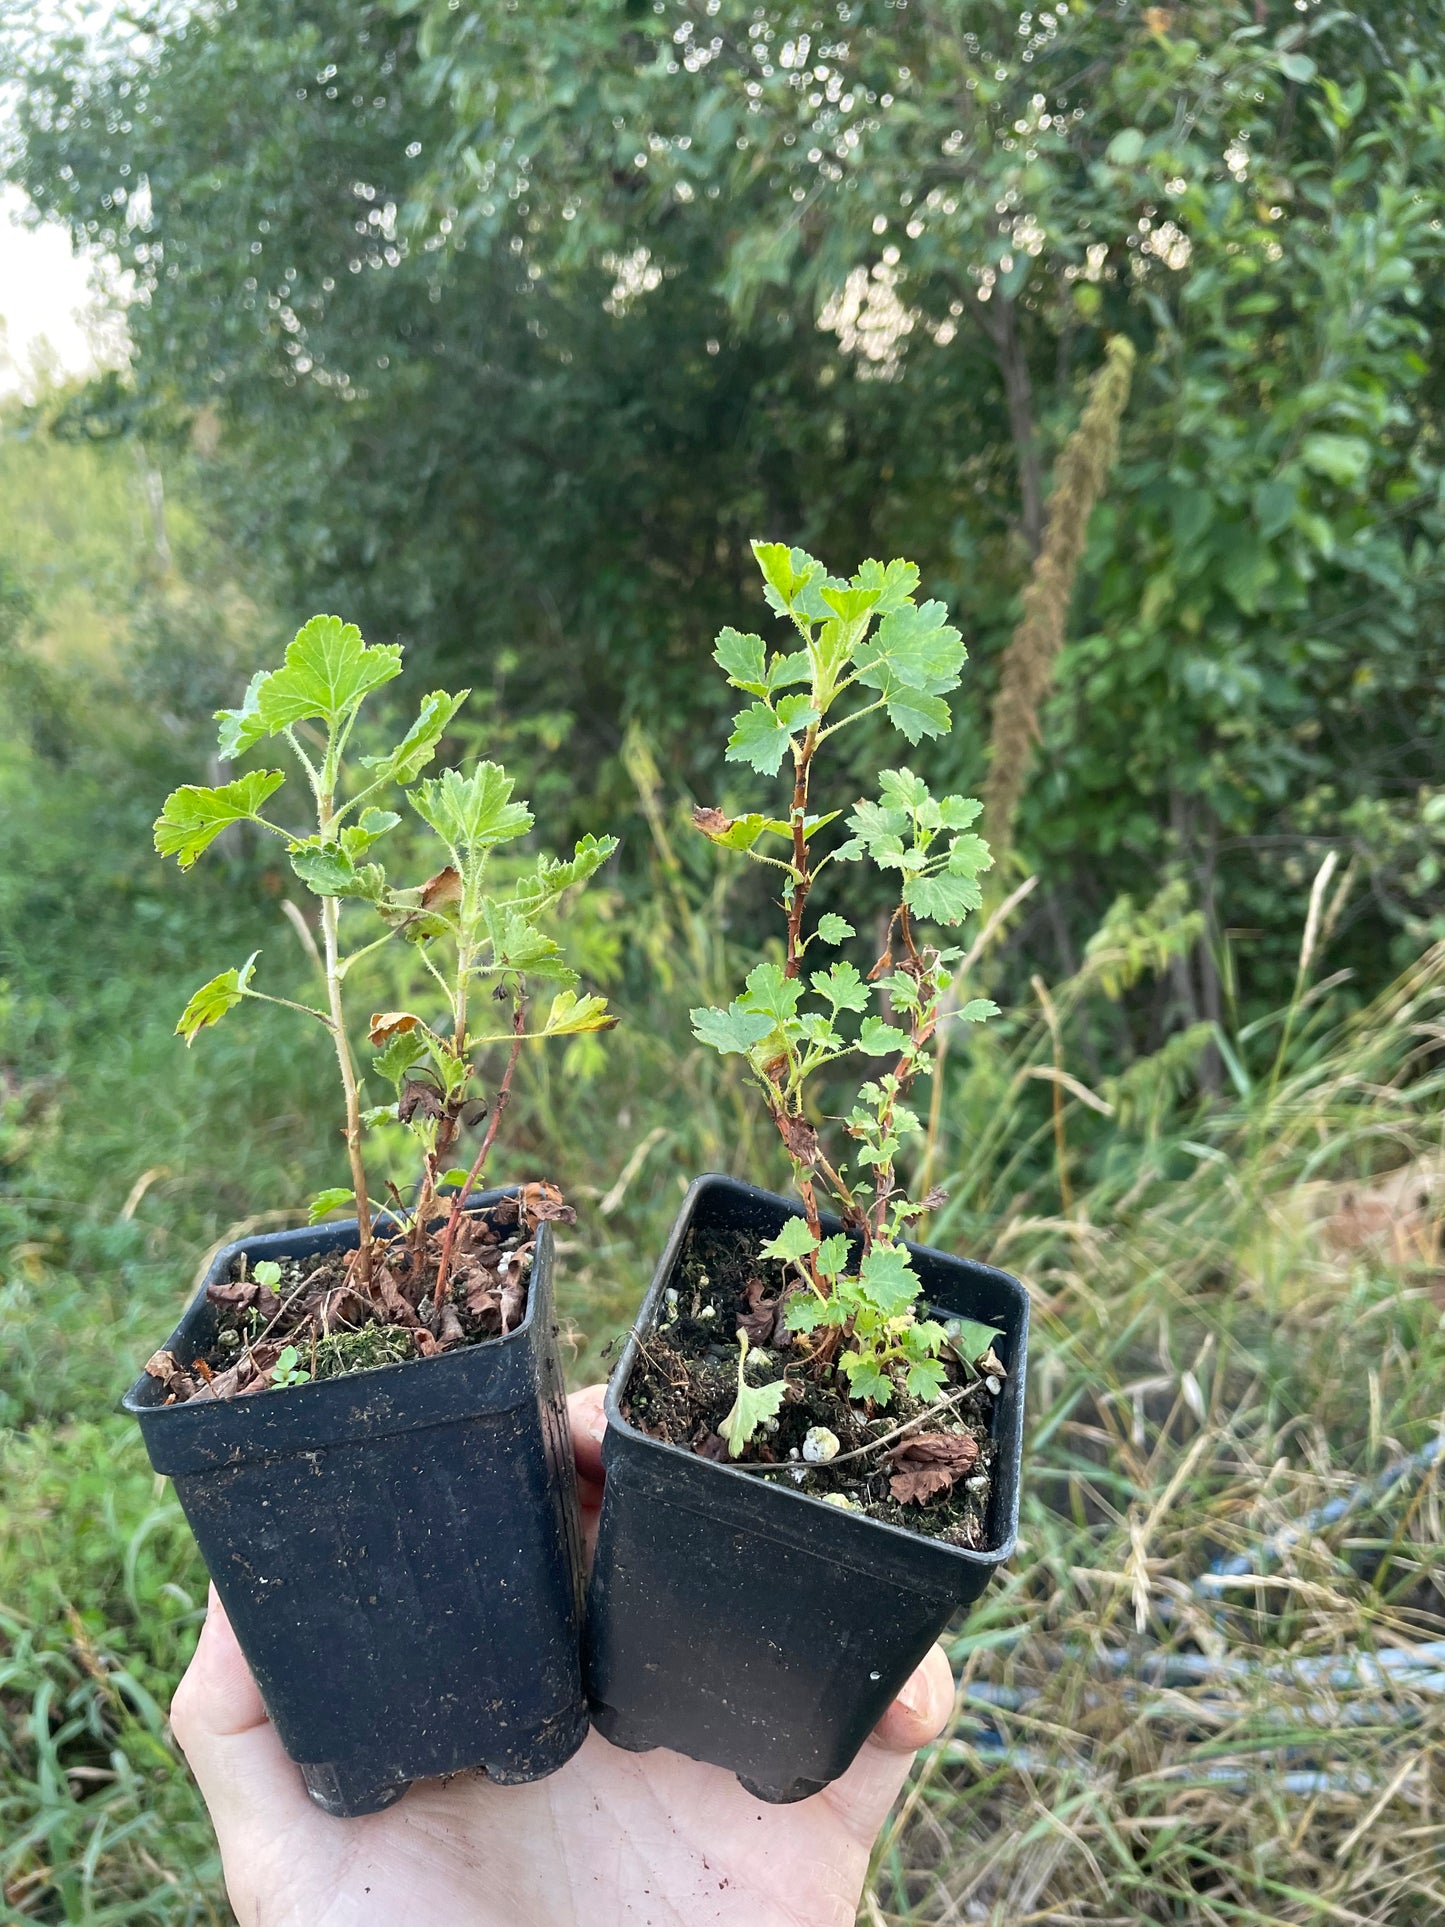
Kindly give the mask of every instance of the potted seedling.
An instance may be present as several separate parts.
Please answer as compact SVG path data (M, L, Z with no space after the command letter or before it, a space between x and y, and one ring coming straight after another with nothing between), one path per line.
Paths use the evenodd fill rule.
M850 581L835 580L801 550L755 544L768 602L790 628L782 649L725 628L714 653L729 682L746 696L726 756L772 778L786 765L789 794L775 815L695 811L702 833L765 866L784 918L779 955L756 963L730 1007L692 1012L701 1043L743 1061L791 1161L795 1200L716 1176L692 1185L608 1391L605 1495L588 1608L588 1687L595 1723L613 1743L638 1750L662 1745L732 1769L761 1798L786 1802L817 1791L840 1773L954 1610L972 1601L1013 1547L1016 1527L1028 1308L1025 1289L1006 1273L909 1242L909 1229L942 1199L911 1196L900 1166L920 1121L908 1105L941 1022L982 1022L995 1006L953 996L962 953L938 938L977 909L989 851L972 829L980 805L957 795L938 797L907 767L882 772L878 797L858 802L844 824L813 808L814 765L827 744L867 715L883 716L913 744L945 734L965 652L940 603L916 603L917 568L867 561ZM856 931L839 909L811 915L814 887L830 865L871 864L893 903L881 954L866 978L843 952ZM846 1060L864 1070L833 1131L822 1116ZM877 893L861 885L841 902L871 902Z
M347 754L364 700L400 673L400 648L366 645L355 627L321 615L300 630L277 670L255 676L239 709L219 714L221 755L235 759L269 738L284 738L310 791L309 823L276 820L284 771L256 768L218 787L183 786L168 797L154 833L158 852L189 869L224 829L240 823L282 842L295 875L317 900L317 1002L274 996L256 983L256 955L208 981L189 1001L177 1027L188 1043L245 1000L278 1006L278 1025L313 1020L327 1029L338 1065L350 1183L314 1200L310 1228L248 1239L220 1250L179 1326L127 1395L155 1469L170 1476L282 1739L320 1805L342 1817L390 1805L414 1778L481 1766L502 1782L536 1780L564 1763L586 1733L577 1654L581 1581L575 1488L553 1309L551 1221L571 1215L551 1184L478 1190L527 1043L609 1026L604 1000L582 995L546 923L563 892L592 876L616 845L589 835L566 861L543 857L498 881L493 853L527 833L533 819L496 763L422 778L464 696L432 692L395 748L357 759ZM384 1101L366 1105L348 1003L358 965L387 945L410 945L435 1007L373 1013L368 1031ZM366 1138L376 1125L406 1124L416 1144L416 1180L371 1188ZM401 826L397 791L438 856L416 884L387 875L380 850ZM494 1087L483 1086L481 1064L505 1061Z

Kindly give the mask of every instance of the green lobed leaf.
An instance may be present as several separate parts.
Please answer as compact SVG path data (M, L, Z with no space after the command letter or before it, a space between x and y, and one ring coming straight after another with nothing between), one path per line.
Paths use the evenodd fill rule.
M358 628L332 615L317 615L303 626L288 646L282 668L253 678L239 710L215 712L221 726L219 740L222 756L232 757L303 720L320 719L332 730L356 712L366 695L401 673L400 645L365 645Z
M715 1008L694 1008L690 1013L693 1034L697 1040L723 1054L746 1054L772 1032L774 1025L770 1018L760 1013L745 1009L739 1000L734 1000L726 1011Z
M920 575L919 569L913 562L901 559L892 560L885 566L875 560L865 560L853 579L854 586L877 592L877 610L880 615L888 614L909 604L918 586Z
M257 950L240 969L233 968L221 973L201 986L190 998L177 1024L175 1034L182 1035L189 1047L201 1030L215 1023L243 1000L259 954Z
M968 1001L953 1013L956 1020L966 1023L979 1023L999 1014L999 1006L990 998L976 998Z
M901 1246L876 1241L860 1265L858 1285L860 1294L885 1318L897 1317L908 1310L919 1294L920 1285L907 1253Z
M744 1009L768 1015L781 1027L795 1016L803 988L800 981L786 976L781 966L766 962L755 965L747 975L743 996L739 1000Z
M839 1357L838 1367L849 1379L851 1395L856 1399L869 1401L880 1406L887 1406L891 1401L894 1387L875 1356L850 1351Z
M321 1191L311 1201L308 1212L308 1224L315 1225L337 1210L348 1209L355 1213L356 1201L354 1193L347 1187L332 1187Z
M846 1266L849 1252L849 1241L844 1233L836 1233L826 1238L818 1245L815 1257L815 1264L821 1276L827 1279L836 1279Z
M906 1388L912 1396L930 1404L938 1398L946 1383L946 1375L944 1366L935 1359L920 1359L910 1364L906 1377Z
M736 1398L733 1406L718 1427L719 1435L727 1441L730 1457L739 1456L758 1429L775 1416L786 1393L786 1382L781 1379L755 1387L747 1382L745 1367L749 1347L746 1333L739 1331L740 1352Z
M827 972L815 972L811 979L812 989L829 1002L834 1011L842 1009L860 1012L867 1008L871 993L855 966L849 962L843 961L833 964Z
M767 650L763 639L755 634L744 634L729 626L721 629L712 654L731 685L760 697L768 692L769 686L766 665Z
M799 1262L817 1247L818 1241L802 1216L792 1216L787 1219L777 1235L771 1240L760 1246L760 1255L786 1262Z
M833 913L827 913L819 919L816 933L820 940L829 945L837 945L854 936L856 932L851 924L841 916Z
M955 925L980 906L982 899L981 886L972 877L952 875L942 872L926 876L910 876L904 885L903 900L913 914L923 920L945 925Z
M285 783L283 771L256 770L214 789L187 784L176 789L167 797L154 826L154 845L159 856L175 856L182 871L189 869L220 832L236 822L255 820L262 804Z
M524 834L533 824L533 816L526 804L510 802L514 781L500 765L481 760L465 778L456 770L447 770L439 777L425 780L407 793L415 810L451 848L463 869L499 844Z
M579 1034L613 1028L619 1020L608 1009L606 998L598 995L580 996L570 989L558 992L553 1001L542 1032L547 1036Z
M746 763L763 775L776 775L793 734L820 720L807 695L782 697L773 709L758 701L734 717L734 732L728 739L724 760Z
M420 1030L394 1032L386 1045L372 1060L372 1067L376 1074L399 1089L405 1074L428 1053Z
M571 859L540 857L535 872L520 879L515 886L511 902L519 915L532 920L556 902L566 890L586 882L607 862L618 847L618 839L611 836L598 837L588 834L577 843Z
M866 1055L883 1056L896 1054L904 1048L908 1041L904 1032L874 1016L864 1017L859 1033L858 1046Z
M989 845L977 835L970 833L955 836L950 846L947 864L948 872L953 875L973 877L991 868L993 860Z
M950 1319L944 1328L946 1340L958 1355L970 1363L974 1363L988 1351L996 1341L1004 1336L1002 1328L992 1327L982 1322L965 1318Z
M441 739L454 716L470 694L469 688L454 694L439 690L431 692L422 699L417 718L399 744L388 753L360 758L363 767L373 770L375 782L394 782L403 786L411 783L433 758Z
M357 823L341 830L339 840L347 855L354 860L401 823L401 818L396 812L369 807L362 814Z
M564 963L559 944L519 914L510 903L487 898L482 905L482 916L491 946L493 967L553 980L569 987L577 982L576 973Z

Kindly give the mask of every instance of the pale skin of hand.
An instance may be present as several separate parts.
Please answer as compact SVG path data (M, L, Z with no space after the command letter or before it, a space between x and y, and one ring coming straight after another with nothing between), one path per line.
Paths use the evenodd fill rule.
M560 1772L528 1787L498 1787L474 1775L417 1783L396 1807L358 1820L336 1821L313 1805L273 1729L215 1593L196 1652L173 1700L172 1727L204 1795L219 1841L229 1896L240 1927L854 1927L872 1842L902 1787L917 1748L939 1736L954 1706L954 1683L943 1650L935 1647L902 1690L848 1772L820 1794L792 1806L767 1806L746 1793L731 1774L667 1751L627 1754L593 1734ZM601 1500L602 1387L589 1387L569 1401L583 1510L590 1545Z

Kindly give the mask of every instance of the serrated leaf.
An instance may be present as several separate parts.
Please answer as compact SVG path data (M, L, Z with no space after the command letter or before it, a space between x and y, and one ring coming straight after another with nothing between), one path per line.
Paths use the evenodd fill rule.
M236 759L270 733L259 714L258 702L260 689L267 680L270 672L257 670L248 683L241 705L235 710L222 709L213 714L219 724L218 745L220 756L227 761Z
M781 1027L795 1016L803 987L800 981L786 976L781 966L773 963L761 963L753 966L745 980L745 991L739 1001L745 1009L768 1014Z
M571 859L540 857L535 872L520 879L515 886L511 902L519 915L532 920L556 902L566 890L586 882L607 862L618 847L618 839L611 836L598 837L588 834L577 843Z
M880 615L891 613L909 603L917 589L920 577L918 567L910 561L895 558L885 566L871 558L863 563L853 579L855 586L877 592L877 608Z
M734 732L728 739L724 760L746 763L762 774L776 775L793 734L820 720L807 695L782 697L773 709L758 701L734 717Z
M810 1290L800 1290L788 1298L784 1316L784 1326L790 1331L806 1333L815 1329L826 1321L827 1306Z
M280 771L256 770L214 789L187 784L176 789L167 797L154 826L154 846L161 857L176 856L180 868L187 871L216 837L234 823L255 819L263 803L283 785L286 776Z
M952 715L948 704L940 697L905 687L892 687L886 691L886 707L889 720L915 747L924 737L935 738L947 735L952 727Z
M747 1382L745 1368L748 1346L745 1332L740 1334L740 1356L736 1398L733 1406L718 1427L719 1435L727 1442L730 1457L737 1458L760 1427L776 1415L786 1392L786 1383L781 1379L755 1387Z
M884 1318L896 1317L907 1311L920 1293L919 1281L912 1269L908 1254L901 1246L877 1242L864 1257L860 1266L858 1283L860 1293Z
M426 1045L419 1027L408 1030L398 1030L391 1033L385 1046L372 1060L372 1067L377 1075L398 1088L407 1072L427 1055Z
M856 1353L844 1353L838 1360L839 1369L848 1377L852 1397L885 1406L892 1401L893 1385L874 1357Z
M695 1008L690 1013L693 1033L697 1040L724 1054L745 1054L772 1032L774 1025L769 1017L743 1008L735 999L726 1011L714 1008Z
M442 691L429 692L422 700L417 718L399 744L390 752L360 759L363 766L375 772L374 780L393 782L403 786L412 782L434 757L438 744L453 718L470 693L469 688L455 694Z
M487 899L482 904L482 914L491 946L493 966L574 985L577 974L562 962L560 946L516 911L510 903Z
M253 953L240 969L233 968L221 973L200 987L190 998L177 1024L175 1034L182 1035L189 1047L201 1030L212 1025L242 1001L254 970L259 951Z
M993 860L989 845L980 837L971 833L956 835L950 846L946 868L951 875L973 877L991 868Z
M339 840L347 855L354 860L401 823L401 818L396 812L368 807L355 824L341 829Z
M907 1043L907 1038L902 1031L874 1016L864 1018L860 1030L857 1047L866 1054L874 1056L894 1055L901 1051Z
M719 809L694 808L694 825L719 846L744 851L751 849L763 834L770 834L792 841L792 824L786 819L770 818L756 812L730 819ZM807 815L804 822L804 840L808 840L820 829L836 819L838 811L817 815Z
M354 1213L356 1204L355 1195L348 1187L332 1187L321 1191L311 1201L308 1212L308 1223L315 1226L334 1211L350 1208Z
M606 997L594 995L578 996L570 989L558 993L554 998L544 1028L544 1034L548 1036L578 1034L614 1028L618 1021L617 1017L609 1012Z
M836 1233L826 1238L819 1244L815 1257L815 1264L821 1276L830 1280L838 1277L848 1263L849 1241L844 1233Z
M315 894L325 897L346 897L356 893L357 871L350 855L338 843L324 843L314 839L290 849L289 857L294 873Z
M993 1000L986 998L976 998L968 1001L953 1014L956 1020L968 1023L979 1023L999 1014L999 1007Z
M802 1216L788 1217L776 1237L760 1246L760 1255L784 1262L799 1262L817 1247L818 1241Z
M497 845L526 833L533 823L532 813L524 803L510 801L515 782L499 765L483 760L465 777L453 769L425 781L407 792L414 809L452 849L463 869Z
M713 653L714 659L732 685L759 697L767 693L769 686L766 665L767 649L762 638L754 634L744 634L729 626L722 629L717 638Z
M765 598L778 613L788 615L804 595L810 584L827 577L823 565L804 551L781 544L767 544L754 541L751 547L765 579Z
M926 1403L932 1403L942 1392L946 1379L945 1368L935 1359L920 1359L911 1364L906 1375L906 1388L912 1396Z
M820 940L829 945L839 945L856 934L853 926L842 917L833 913L827 913L819 919L816 933Z
M971 877L955 876L942 872L931 875L909 877L904 886L903 899L912 913L922 920L945 925L955 925L982 903L981 886Z
M958 795L949 795L940 800L940 826L946 829L961 830L969 828L982 812L983 806L979 800Z
M857 1012L866 1009L870 998L870 991L853 963L844 961L833 964L828 972L815 972L810 980L814 991L827 1000L835 1011L845 1009Z
M266 734L274 734L303 720L321 719L332 729L355 712L366 695L401 673L401 650L398 644L366 645L357 627L331 615L317 615L305 624L287 648L283 666L255 686L254 713Z
M966 654L960 632L948 623L946 606L937 600L918 605L906 604L889 613L859 652L858 660L860 680L880 691L893 684L936 696L957 686Z
M879 792L885 809L897 811L915 811L932 799L926 782L906 767L895 769L882 770L879 774Z

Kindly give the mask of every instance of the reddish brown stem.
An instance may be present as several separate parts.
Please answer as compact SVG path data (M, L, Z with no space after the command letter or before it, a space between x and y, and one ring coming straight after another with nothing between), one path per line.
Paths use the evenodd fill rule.
M447 1287L454 1244L468 1198L495 1140L509 1097L513 1077L520 1055L525 1027L525 1004L519 999L513 1017L514 1038L507 1065L497 1093L485 1136L463 1186L453 1198L444 1235L433 1301L440 1307Z
M804 910L813 879L808 867L806 816L811 761L817 745L817 725L813 724L807 731L801 745L795 753L795 783L791 813L793 841L792 894L788 905L787 956L784 975L794 979L800 974L802 958L801 932Z

